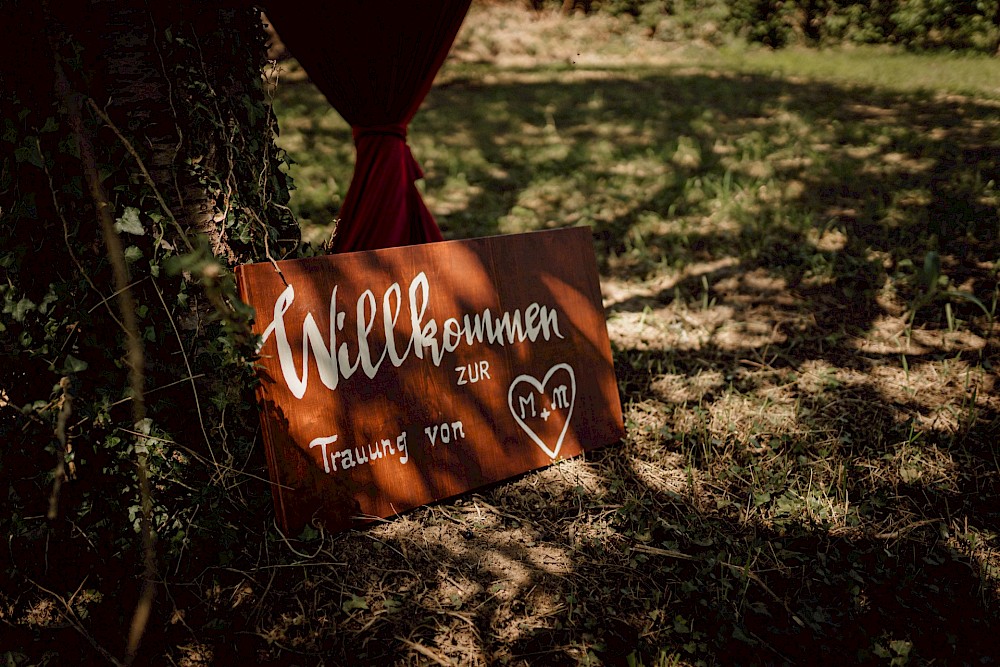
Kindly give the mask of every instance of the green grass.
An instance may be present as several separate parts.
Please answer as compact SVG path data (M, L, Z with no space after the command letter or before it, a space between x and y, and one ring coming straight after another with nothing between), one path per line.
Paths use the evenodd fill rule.
M907 92L925 91L937 94L950 93L1000 99L1000 59L979 54L908 53L886 47L862 46L820 49L793 48L777 50L735 44L718 52L718 62L728 69L783 77L790 76L857 86L874 86L884 90Z
M425 198L448 237L459 238L586 224L594 233L628 435L621 444L459 501L419 511L373 529L298 547L323 550L323 560L370 561L373 548L399 562L348 577L303 566L301 580L279 579L260 603L258 630L275 647L344 657L359 649L372 662L491 664L973 663L993 652L1000 587L1000 410L996 324L1000 257L1000 64L996 59L906 54L880 49L769 52L735 45L722 50L644 40L639 29L606 18L521 20L517 10L495 6L477 9L409 133L414 154L426 172ZM293 207L311 240L324 239L349 182L353 151L349 130L311 87L294 74L276 90L282 144L296 161Z

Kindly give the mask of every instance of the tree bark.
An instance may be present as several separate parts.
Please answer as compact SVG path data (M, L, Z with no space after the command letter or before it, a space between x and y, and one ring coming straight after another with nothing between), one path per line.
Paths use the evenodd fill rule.
M164 4L137 0L80 0L63 3L16 0L5 5L8 45L18 64L0 70L0 438L0 463L11 510L0 513L0 533L7 535L0 560L0 604L27 605L40 593L28 581L68 596L86 579L99 586L107 601L93 610L87 625L69 624L85 636L86 644L122 657L120 614L134 607L140 591L126 565L141 569L142 555L132 526L137 504L136 453L149 458L161 559L169 557L170 520L194 511L192 488L200 499L225 496L224 471L232 468L235 448L244 463L254 439L257 418L247 392L249 341L239 333L239 307L224 270L237 263L283 257L297 245L298 229L287 209L288 188L273 141L273 117L264 101L260 78L266 44L258 12L182 0ZM144 341L145 391L157 393L148 403L148 419L136 419L129 408L142 397L128 387L129 345L137 329ZM99 219L114 221L128 263L127 285L114 277ZM133 294L136 323L127 337L116 298L124 289ZM25 517L50 515L54 518L37 530L23 530ZM91 167L85 170L77 137L89 141ZM52 470L63 484L53 494ZM63 92L57 92L57 71L63 72ZM181 465L193 458L206 466Z

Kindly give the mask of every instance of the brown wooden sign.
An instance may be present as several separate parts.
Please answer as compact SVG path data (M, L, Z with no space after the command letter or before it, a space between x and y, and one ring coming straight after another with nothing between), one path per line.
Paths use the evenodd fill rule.
M589 229L570 229L447 242L279 262L280 275L269 262L237 268L242 298L257 309L255 329L263 338L259 368L263 431L278 520L286 531L296 532L314 519L335 531L496 482L621 439L624 429Z

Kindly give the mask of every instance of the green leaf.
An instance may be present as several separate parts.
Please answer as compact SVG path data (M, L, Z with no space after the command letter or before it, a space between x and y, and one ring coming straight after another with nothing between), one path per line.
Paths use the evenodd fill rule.
M951 298L967 301L979 307L991 322L993 320L993 316L982 301L973 294L963 291L954 290L945 292L945 295Z
M890 648L897 654L904 657L910 654L912 647L912 642L905 640L892 640L890 643Z
M936 288L940 272L941 265L940 256L936 251L929 251L925 256L921 276L921 280L925 289L929 292Z
M70 136L66 136L59 141L58 146L61 153L77 158L79 158L79 148L76 142L70 133Z
M64 364L62 372L66 374L78 373L88 369L88 363L71 355L67 355Z
M315 539L320 536L320 532L316 528L311 525L307 524L303 529L299 535L297 539L304 541L310 541Z
M369 609L368 605L364 597L358 596L352 594L349 599L342 604L342 609L346 614L355 609L361 609L365 610Z
M135 235L140 236L145 233L139 218L139 209L132 207L127 207L122 215L115 223L115 229L119 232L124 232Z
M42 167L42 159L36 147L23 146L14 150L15 160L20 163L26 162L38 167Z
M153 421L151 418L145 418L141 420L134 423L134 429L140 433L144 435L150 435L151 430Z
M129 263L133 263L142 257L142 252L138 247L134 246L129 246L124 253L125 258Z
M13 123L10 119L5 119L3 132L0 137L4 141L12 144L17 143L18 133Z
M25 297L20 300L13 309L12 316L15 321L19 322L23 322L27 313L36 309L36 305L32 301Z
M733 638L737 640L751 645L755 645L757 644L756 640L751 637L738 626L734 626L732 633Z

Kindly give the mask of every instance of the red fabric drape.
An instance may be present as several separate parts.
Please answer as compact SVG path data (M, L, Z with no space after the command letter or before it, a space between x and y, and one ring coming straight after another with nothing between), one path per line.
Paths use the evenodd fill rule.
M406 144L406 128L427 93L454 40L471 0L338 0L322 3L272 1L265 11L288 48L333 106L352 126L357 153L355 171L340 213L341 219L332 249L341 252L399 246L442 240L441 233L413 183L423 175Z

